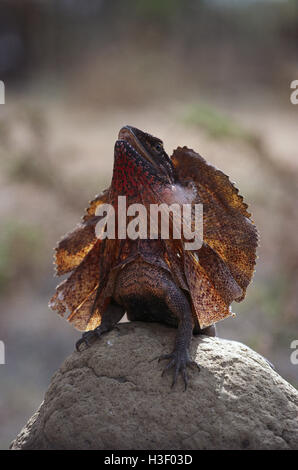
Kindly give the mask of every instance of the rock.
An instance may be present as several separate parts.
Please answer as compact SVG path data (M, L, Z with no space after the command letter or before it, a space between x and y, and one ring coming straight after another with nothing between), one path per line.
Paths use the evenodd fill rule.
M189 385L185 393L181 375L175 387L171 388L172 372L168 371L162 378L161 373L166 363L157 361L158 356L171 350L176 331L163 325L134 322L119 325L119 329L106 334L83 352L70 355L52 379L43 403L11 445L11 449L169 449L298 449L298 392L274 371L260 355L241 343L202 336L193 337L191 354L201 366L200 372L194 368L189 368Z

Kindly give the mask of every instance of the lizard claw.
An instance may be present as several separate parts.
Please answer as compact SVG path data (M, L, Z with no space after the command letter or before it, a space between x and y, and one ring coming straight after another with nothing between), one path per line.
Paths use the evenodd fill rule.
M199 371L200 369L199 365L194 361L190 359L188 351L182 351L176 350L169 354L163 355L159 357L158 361L166 359L170 359L169 363L167 364L162 373L162 377L165 372L171 368L174 368L174 375L172 385L172 389L177 381L178 375L180 371L184 381L185 391L187 388L188 382L188 378L186 370L187 366L195 366Z
M76 350L79 352L83 351L80 348L82 344L84 344L86 350L91 345L93 341L101 335L99 328L95 328L94 330L91 330L83 333L81 338L76 342Z

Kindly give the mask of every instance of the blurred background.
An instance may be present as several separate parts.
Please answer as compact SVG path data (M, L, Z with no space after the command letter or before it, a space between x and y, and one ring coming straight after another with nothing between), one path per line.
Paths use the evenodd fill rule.
M232 306L238 316L218 324L219 336L244 342L274 363L279 373L294 386L298 386L298 366L290 363L291 342L298 338L297 310L298 306L298 166L297 143L298 107L290 103L290 83L298 77L298 1L134 0L64 0L0 1L0 78L6 86L6 104L0 106L0 338L5 343L6 365L0 365L0 448L6 448L39 405L53 373L73 350L80 333L48 309L47 303L60 279L54 278L53 249L57 241L78 222L89 200L110 183L113 160L113 148L120 126L131 124L162 138L169 153L180 144L193 148L231 177L248 202L261 237L256 273L244 303Z

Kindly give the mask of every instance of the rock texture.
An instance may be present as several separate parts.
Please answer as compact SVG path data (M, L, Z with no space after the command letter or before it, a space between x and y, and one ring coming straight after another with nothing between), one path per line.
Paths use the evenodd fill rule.
M118 329L105 335L82 353L74 352L64 363L52 380L43 403L11 445L12 449L182 449L298 449L298 392L269 367L263 358L243 344L216 338L193 337L191 354L201 366L200 374L195 368L189 370L189 386L185 393L181 376L175 388L171 389L172 373L168 372L161 378L165 362L158 362L156 357L171 350L176 331L163 325L134 322L120 325Z

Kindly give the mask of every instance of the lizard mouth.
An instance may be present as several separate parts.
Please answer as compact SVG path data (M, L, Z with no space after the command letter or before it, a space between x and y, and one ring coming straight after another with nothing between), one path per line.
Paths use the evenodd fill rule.
M133 130L130 126L124 126L124 127L120 129L118 136L118 140L123 140L127 142L133 147L135 151L151 164L152 166L158 170L159 170L159 167L152 157L147 151L137 137Z

